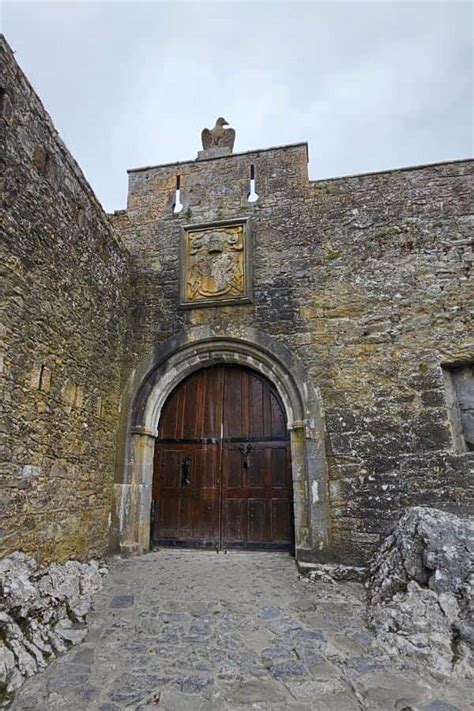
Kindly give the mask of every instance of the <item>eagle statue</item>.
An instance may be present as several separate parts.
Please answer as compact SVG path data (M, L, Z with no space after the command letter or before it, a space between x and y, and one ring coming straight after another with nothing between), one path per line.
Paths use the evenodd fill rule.
M201 134L202 145L204 150L220 147L224 147L229 148L232 152L235 140L235 129L231 128L223 128L229 125L227 121L223 117L219 117L216 121L215 125L212 129L204 128Z

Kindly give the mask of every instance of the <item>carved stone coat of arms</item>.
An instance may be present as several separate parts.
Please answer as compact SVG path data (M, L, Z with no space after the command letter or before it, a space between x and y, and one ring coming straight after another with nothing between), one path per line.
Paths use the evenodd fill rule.
M199 226L189 226L184 229L182 252L181 277L181 303L185 306L212 305L248 301L250 296L249 251L249 229L247 219Z

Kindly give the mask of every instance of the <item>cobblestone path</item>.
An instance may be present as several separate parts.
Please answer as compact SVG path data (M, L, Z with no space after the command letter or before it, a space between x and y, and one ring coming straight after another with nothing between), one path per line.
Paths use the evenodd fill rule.
M88 638L24 685L12 709L119 711L123 709L147 709L151 711L221 711L243 709L310 711L391 711L470 711L468 687L454 680L443 683L423 674L398 670L372 646L372 637L364 623L364 589L356 583L332 584L299 580L294 562L288 555L269 553L227 553L163 550L133 559L114 558L103 591L96 598Z

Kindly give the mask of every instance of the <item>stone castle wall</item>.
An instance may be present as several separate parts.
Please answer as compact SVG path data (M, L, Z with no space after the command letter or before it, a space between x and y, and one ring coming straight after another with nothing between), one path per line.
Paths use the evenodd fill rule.
M20 549L42 561L104 554L110 525L113 480L129 492L128 507L141 511L132 522L137 530L150 512L136 496L150 472L138 462L151 443L133 451L124 439L130 417L130 383L167 341L182 347L199 329L232 338L251 332L289 352L306 380L318 392L321 415L317 452L327 457L328 497L324 516L329 522L330 558L348 563L363 562L407 505L425 504L462 514L472 509L472 452L462 445L455 399L468 416L473 408L472 379L474 348L472 337L472 162L464 161L316 182L308 181L306 143L131 171L127 209L107 218L7 46L2 43L1 115L5 169L5 289L3 395L6 411L3 485L0 492L2 553ZM179 253L183 225L250 217L253 240L253 303L186 309L179 308ZM250 167L254 165L258 202L248 204ZM136 455L137 481L130 487L123 471ZM173 213L177 175L180 179L182 212ZM452 379L444 366L465 365ZM315 496L308 486L298 496Z
M196 326L208 326L215 332L238 337L244 328L253 328L276 339L296 355L320 395L323 410L328 468L330 532L334 557L346 562L364 561L406 506L421 503L462 513L472 507L472 453L455 451L442 364L473 362L474 351L470 310L472 306L472 244L469 237L472 226L472 162L465 161L315 182L308 182L306 144L130 171L128 208L112 217L132 256L131 324L127 339L125 376L161 342L181 332L190 333ZM183 225L250 216L252 220L254 304L186 309L179 309L179 243ZM247 202L251 164L255 168L258 202L252 205ZM183 211L173 214L176 180L179 174Z
M1 81L2 151L4 165L3 262L4 308L2 337L4 344L2 395L4 406L3 466L0 513L1 554L20 549L43 561L103 554L107 548L118 410L121 349L126 310L128 257L75 161L64 146L37 96L16 63L8 45L2 40L0 48L3 73Z

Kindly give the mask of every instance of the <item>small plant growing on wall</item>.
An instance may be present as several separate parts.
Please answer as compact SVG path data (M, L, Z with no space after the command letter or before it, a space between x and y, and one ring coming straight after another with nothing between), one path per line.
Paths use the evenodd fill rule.
M329 261L333 261L341 256L341 252L336 250L329 250L325 255L325 259Z

